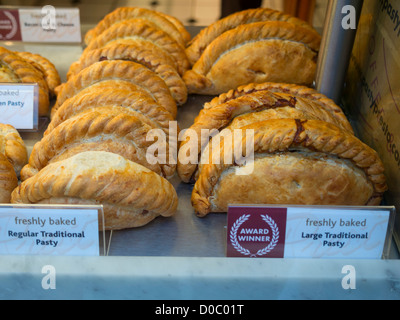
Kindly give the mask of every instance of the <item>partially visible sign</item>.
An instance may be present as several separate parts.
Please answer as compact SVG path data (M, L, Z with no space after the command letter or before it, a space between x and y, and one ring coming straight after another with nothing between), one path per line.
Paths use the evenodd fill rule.
M78 8L58 8L48 5L41 8L2 9L0 9L0 41L19 41L28 42L81 43L81 37L80 12Z
M0 84L0 122L14 126L17 130L35 130L38 126L38 88L37 84L24 84L20 83L16 84Z
M100 256L100 243L102 240L99 224L103 216L103 211L101 206L88 207L60 206L55 207L51 206L39 206L30 207L18 206L0 206L0 254L5 255L47 255L70 256Z
M392 226L391 218L395 208L367 208L287 207L261 207L231 206L228 212L228 230L227 257L279 258L297 258L380 259L385 256L388 243L388 239L391 235L390 226Z
M13 10L0 10L0 41L21 41L22 39L21 31L20 30L19 13L17 9Z

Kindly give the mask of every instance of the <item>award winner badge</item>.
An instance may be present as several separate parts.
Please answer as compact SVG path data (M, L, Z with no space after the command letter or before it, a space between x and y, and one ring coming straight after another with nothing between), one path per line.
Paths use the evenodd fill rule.
M284 254L284 247L286 228L286 209L282 208L271 208L267 210L262 208L252 207L230 207L228 214L228 233L227 256L232 257L269 258L283 258Z

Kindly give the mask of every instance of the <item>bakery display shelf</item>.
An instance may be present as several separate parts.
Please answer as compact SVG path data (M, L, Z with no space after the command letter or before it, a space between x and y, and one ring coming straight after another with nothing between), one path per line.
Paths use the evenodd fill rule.
M110 232L106 233L109 244L107 257L54 257L32 256L3 256L0 260L0 299L191 299L376 299L400 299L400 261L396 246L392 244L390 259L385 261L351 260L232 259L225 257L227 214L211 214L204 218L196 217L190 201L193 185L182 183L177 176L170 180L176 189L179 199L177 214L169 218L160 217L142 228ZM64 81L70 64L78 59L83 49L78 45L51 45L13 43L9 45L15 50L37 52L52 60ZM213 97L190 95L186 104L178 109L177 121L181 129L189 127L205 102ZM41 286L43 277L42 268L47 265L54 266L57 273L57 290L44 290ZM357 289L347 290L342 288L343 268L346 264L353 266L357 272ZM21 133L29 152L42 135L48 124L48 119L42 117L38 132Z

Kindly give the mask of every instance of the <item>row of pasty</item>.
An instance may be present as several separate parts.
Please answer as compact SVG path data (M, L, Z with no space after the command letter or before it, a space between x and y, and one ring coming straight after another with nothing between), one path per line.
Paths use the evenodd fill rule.
M315 73L320 37L311 27L297 19L270 9L257 9L240 12L219 21L204 30L192 40L180 22L169 16L141 8L120 8L105 17L85 38L87 46L80 59L71 65L66 82L54 89L57 98L51 113L51 121L42 139L34 147L27 163L21 170L21 184L13 190L11 202L17 203L104 204L107 229L121 229L142 226L160 215L169 216L176 211L178 200L174 187L168 180L177 172L183 182L195 182L192 198L193 207L200 217L212 212L226 211L228 204L240 203L329 204L371 205L379 203L386 188L382 165L376 153L356 138L342 110L327 98L306 87L281 83L311 84ZM199 137L202 129L254 131L254 152L253 171L248 174L236 174L241 167L234 157L232 163L204 164L202 159L226 152L223 138L219 147L208 149L215 137L207 145L197 145L201 139L186 139L180 145L178 162L151 163L145 155L153 142L145 138L152 129L161 129L164 133L163 143L168 144L171 140L169 125L183 109L176 107L185 103L189 93L220 95L205 105L190 129ZM180 162L191 149L200 150L194 163ZM247 144L246 136L233 143Z

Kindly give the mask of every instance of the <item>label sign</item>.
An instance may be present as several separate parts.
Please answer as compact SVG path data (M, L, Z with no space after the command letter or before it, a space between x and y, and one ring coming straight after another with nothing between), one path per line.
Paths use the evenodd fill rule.
M281 258L318 258L357 259L380 259L384 256L390 227L394 208L354 208L290 207L285 208L271 207L257 207L231 206L228 212L228 228L227 257Z
M7 10L0 10L0 41L21 41L22 39L21 31L20 30L19 13L17 9Z
M17 129L33 130L38 128L38 88L37 84L0 84L0 122L12 125Z
M37 206L33 208L23 207L18 207L0 206L0 254L5 255L49 255L72 256L99 256L100 252L99 223L99 216L102 217L102 207L61 207Z
M56 8L50 5L47 5L41 8L7 9L0 9L0 41L44 42L81 43L81 37L80 12L78 8Z

